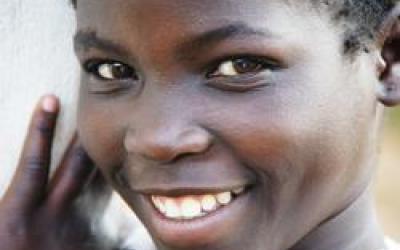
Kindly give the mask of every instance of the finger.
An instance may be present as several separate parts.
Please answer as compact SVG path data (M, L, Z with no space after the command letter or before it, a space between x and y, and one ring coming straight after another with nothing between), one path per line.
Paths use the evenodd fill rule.
M48 203L55 212L66 207L80 194L88 181L95 168L93 163L80 143L76 135L75 135L70 144L62 160L60 165L51 182Z
M10 197L22 208L30 210L32 206L35 206L42 201L46 194L46 189L49 167L51 159L51 154L52 142L59 108L58 99L54 96L46 96L41 99L40 104L36 107L33 115L31 121L18 166L15 174L7 193L6 197Z

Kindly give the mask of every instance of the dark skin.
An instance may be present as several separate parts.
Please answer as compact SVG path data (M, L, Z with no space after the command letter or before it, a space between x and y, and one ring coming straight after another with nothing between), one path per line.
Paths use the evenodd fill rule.
M11 249L15 250L34 249L78 249L87 250L101 248L94 247L96 242L90 233L88 221L75 210L73 203L88 182L99 185L100 183L93 164L80 143L77 134L73 137L67 150L52 179L48 179L50 156L54 131L59 110L58 100L53 96L48 96L52 101L54 110L50 112L43 110L39 104L35 109L25 143L15 175L6 193L0 203L0 235L1 249Z
M77 2L78 35L75 40L77 56L84 66L80 95L78 132L84 148L107 180L145 224L160 250L196 249L303 250L375 250L383 248L383 237L375 218L369 187L375 164L376 148L383 104L393 106L399 103L399 82L392 70L398 59L398 47L386 42L398 39L397 8L387 19L369 53L361 53L352 61L341 53L341 40L335 28L322 16L308 14L302 5L289 7L280 1L209 1L157 0L90 0ZM238 186L248 186L248 192L240 204L229 210L223 220L212 226L213 231L190 228L173 234L162 230L147 197L152 194L171 196L186 194L213 192L232 188ZM18 198L14 190L23 183L16 178L5 200ZM0 219L8 218L11 211L2 201ZM8 249L25 249L12 245L16 238L11 238ZM98 67L113 64L113 72ZM32 213L31 207L19 202L19 206ZM48 242L48 235L41 235L41 242ZM305 31L313 30L313 36L304 36ZM48 213L32 212L40 218ZM59 221L49 216L49 221Z

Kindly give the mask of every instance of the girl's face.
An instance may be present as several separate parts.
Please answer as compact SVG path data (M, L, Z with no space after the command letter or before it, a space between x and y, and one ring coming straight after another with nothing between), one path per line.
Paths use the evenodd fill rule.
M288 5L285 1L245 0L207 0L199 1L177 0L86 0L77 2L78 32L75 40L76 52L83 66L79 110L79 133L88 152L109 181L144 223L160 249L238 249L288 249L330 216L342 210L356 198L367 185L373 159L377 106L374 94L374 82L376 78L370 58L365 55L359 56L350 65L350 59L342 55L342 41L337 27L329 23L327 13L307 7L305 3Z

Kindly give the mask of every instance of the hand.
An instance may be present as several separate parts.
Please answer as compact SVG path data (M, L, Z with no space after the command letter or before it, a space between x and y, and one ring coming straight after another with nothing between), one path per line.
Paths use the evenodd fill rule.
M34 112L17 169L12 181L0 203L0 250L59 250L69 249L80 250L95 249L93 237L90 232L88 221L77 213L74 208L73 203L84 187L95 174L93 164L78 141L77 136L72 140L53 178L49 182L49 169L51 158L52 141L60 105L55 97L49 96L42 100L42 105L38 105Z

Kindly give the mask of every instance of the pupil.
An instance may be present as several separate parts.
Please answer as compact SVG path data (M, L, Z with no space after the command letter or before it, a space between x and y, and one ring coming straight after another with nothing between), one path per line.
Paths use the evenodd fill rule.
M245 73L257 71L259 68L259 64L255 62L250 61L245 59L238 59L234 61L235 70L239 73Z
M113 74L116 78L120 78L129 77L129 72L123 65L119 64L114 64L112 68L112 72Z

